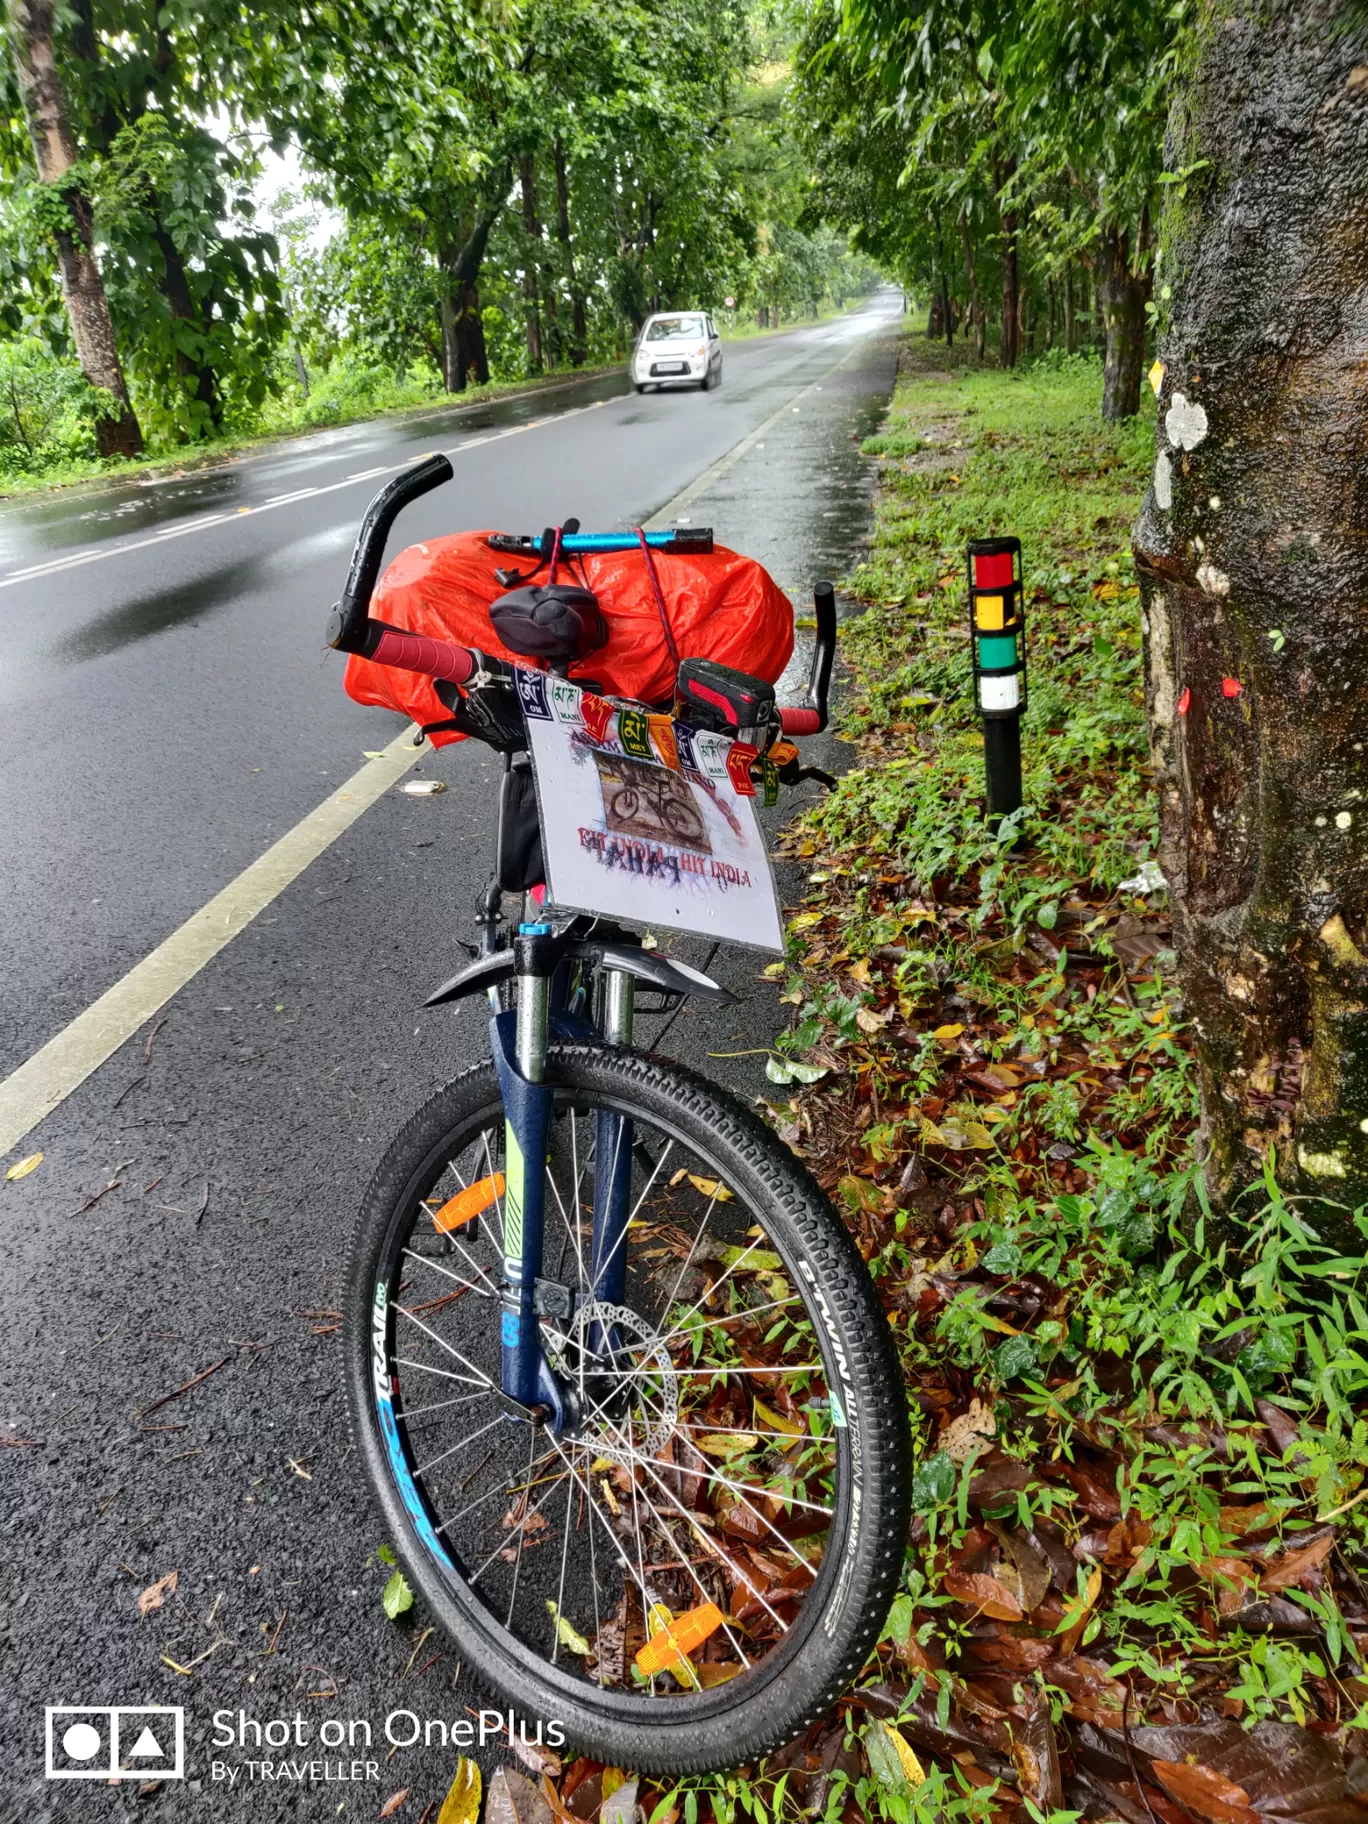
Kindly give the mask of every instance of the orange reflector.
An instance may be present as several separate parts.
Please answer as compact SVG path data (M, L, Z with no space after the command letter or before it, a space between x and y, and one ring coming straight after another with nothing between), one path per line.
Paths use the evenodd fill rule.
M723 1614L713 1603L709 1602L676 1618L651 1636L634 1658L639 1671L648 1676L672 1669L688 1654L701 1647L723 1622Z
M458 1228L475 1219L504 1195L505 1179L503 1173L496 1173L474 1183L447 1201L433 1216L434 1225L438 1231L446 1233Z
M1001 630L1005 625L1004 608L1004 598L999 595L981 595L975 598L975 614L977 627L981 630Z

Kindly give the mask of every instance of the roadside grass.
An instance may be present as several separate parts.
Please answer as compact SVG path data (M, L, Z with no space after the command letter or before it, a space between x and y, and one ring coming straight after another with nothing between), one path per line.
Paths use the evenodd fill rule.
M762 1767L639 1792L655 1822L795 1818L1061 1823L1082 1816L1141 1824L1233 1824L1351 1817L1368 1780L1368 1483L1368 1322L1364 1257L1333 1257L1270 1178L1234 1224L1239 1247L1210 1245L1192 1154L1195 1089L1153 860L1155 818L1143 723L1140 612L1127 541L1152 450L1152 424L1102 425L1095 362L1044 362L1013 375L959 366L915 335L877 452L883 456L873 547L849 585L869 607L843 630L853 681L845 720L860 762L787 839L808 866L810 901L790 919L787 960L768 971L793 1016L768 1065L774 1123L830 1190L871 1266L901 1347L914 1428L914 1509L903 1580L875 1658L835 1711ZM1031 636L1025 813L996 840L982 821L982 742L970 697L963 545L970 536L1022 537ZM585 1780L583 1760L565 1770L562 1792Z

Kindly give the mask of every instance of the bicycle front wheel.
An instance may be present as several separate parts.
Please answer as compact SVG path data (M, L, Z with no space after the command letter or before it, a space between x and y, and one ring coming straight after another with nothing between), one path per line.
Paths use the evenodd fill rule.
M348 1384L362 1461L407 1574L472 1671L527 1718L560 1723L569 1742L602 1760L660 1774L701 1771L750 1761L802 1733L856 1676L883 1625L901 1567L909 1510L907 1422L895 1350L863 1261L809 1173L746 1108L713 1085L662 1058L590 1044L552 1048L546 1072L554 1094L540 1304L543 1347L578 1411L560 1434L512 1409L499 1393L503 1113L492 1065L480 1065L440 1091L409 1122L378 1169L363 1206L347 1287ZM629 1188L624 1270L611 1303L594 1296L594 1186L622 1172Z

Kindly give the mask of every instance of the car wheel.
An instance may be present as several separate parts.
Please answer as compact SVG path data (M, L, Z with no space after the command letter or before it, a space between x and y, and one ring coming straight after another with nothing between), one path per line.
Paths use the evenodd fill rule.
M710 369L704 375L700 382L700 390L704 392L711 391L713 384L713 379Z
M639 382L634 383L636 393L640 395L645 393L647 389L645 383Z

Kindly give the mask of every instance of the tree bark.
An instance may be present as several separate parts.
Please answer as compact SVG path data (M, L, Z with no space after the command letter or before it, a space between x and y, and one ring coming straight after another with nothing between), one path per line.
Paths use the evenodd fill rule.
M971 313L974 329L976 358L981 362L984 358L986 338L984 307L979 287L973 249L973 241L967 217L962 211L959 220L962 244L971 297Z
M1000 362L1003 367L1013 367L1016 363L1019 350L1018 218L1014 207L1004 208L999 204L1001 259L1001 321ZM999 195L1015 175L1016 167L1015 159L1011 158L994 165L994 184Z
M1078 349L1078 331L1074 287L1074 268L1071 262L1066 266L1064 284L1065 344L1066 352L1073 355Z
M131 458L143 451L143 437L128 394L94 243L89 201L75 179L62 187L78 156L53 45L55 5L52 0L9 0L10 39L39 178L62 196L71 223L55 232L63 295L80 365L89 383L111 395L120 409L115 416L101 417L96 424L97 447L101 456Z
M569 205L568 170L563 140L559 134L553 143L557 200L557 233L562 245L566 277L571 299L572 313L571 364L576 367L584 365L587 349L586 301L584 291L578 280L572 242Z
M1102 414L1105 419L1117 420L1136 415L1139 409L1146 327L1145 307L1150 291L1150 274L1133 270L1128 233L1123 229L1111 228L1103 232L1101 249L1102 269L1100 285L1106 338Z
M954 320L949 291L948 278L944 265L942 262L941 277L941 306L944 331L947 347L953 347Z
M464 391L472 374L477 384L488 384L490 376L479 300L478 277L492 230L503 208L511 173L506 166L492 191L493 199L480 214L467 216L460 225L461 243L440 248L438 258L444 276L440 301L443 383L448 392Z
M1168 168L1178 170L1195 143L1212 163L1168 206L1162 269L1174 295L1160 345L1163 373L1155 470L1134 540L1146 625L1147 703L1161 798L1161 863L1169 882L1186 1014L1193 1021L1202 1094L1201 1158L1213 1204L1223 1210L1272 1163L1285 1192L1328 1201L1298 1206L1335 1246L1364 1249L1343 1211L1368 1201L1368 624L1368 241L1368 81L1368 23L1344 0L1281 9L1235 0L1211 17L1204 51L1169 120Z
M522 216L526 242L524 261L523 288L525 304L526 340L530 373L540 374L544 368L538 274L540 259L541 228L537 213L534 160L531 155L524 155L519 162Z

